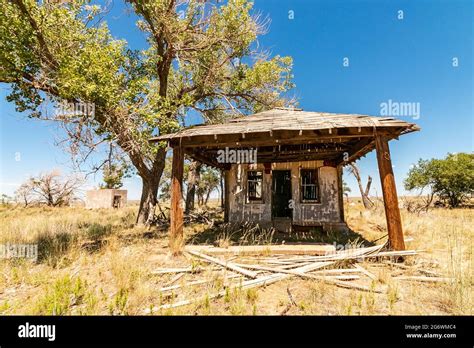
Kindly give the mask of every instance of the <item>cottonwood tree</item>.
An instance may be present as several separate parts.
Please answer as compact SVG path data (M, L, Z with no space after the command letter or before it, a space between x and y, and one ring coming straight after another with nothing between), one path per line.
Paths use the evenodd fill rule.
M78 190L85 181L81 178L75 175L67 176L63 176L57 171L53 171L48 173L42 173L38 176L29 178L26 182L22 184L16 193L17 197L23 202L25 207L32 203L41 203L51 207L66 206L71 204L75 199Z
M265 32L267 23L261 16L252 14L252 3L245 0L231 0L227 2L194 0L186 1L168 0L128 1L139 18L138 27L145 33L149 47L141 51L132 51L125 40L116 40L110 33L100 7L83 0L71 0L65 3L41 3L31 0L0 0L0 82L9 83L12 89L8 100L15 103L18 111L28 111L31 117L60 121L63 126L74 154L85 153L84 158L104 144L113 143L127 156L142 180L142 192L137 222L145 224L152 221L157 200L158 187L165 163L166 149L164 144L149 144L150 136L176 131L190 110L199 113L206 122L218 122L237 113L249 113L285 105L284 93L293 86L291 80L291 58L276 56L272 58L258 50L257 37ZM93 105L93 111L61 113L50 116L43 106L47 98L55 105L66 100L68 103Z

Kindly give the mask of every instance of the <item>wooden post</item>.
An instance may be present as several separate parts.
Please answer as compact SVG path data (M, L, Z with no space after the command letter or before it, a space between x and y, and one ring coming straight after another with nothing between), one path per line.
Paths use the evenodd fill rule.
M169 246L173 255L177 255L182 252L184 239L183 234L183 218L182 195L183 168L184 164L184 153L181 146L178 145L173 148L173 151L171 181L171 196L170 219L170 225Z
M376 147L377 159L383 195L389 242L390 248L396 250L405 250L404 238L402 228L400 212L398 204L398 200L395 182L387 138L379 135L376 135Z
M227 169L223 171L224 175L224 222L229 222L229 213L230 209L229 200L229 192L230 188L229 186L230 174L230 170Z
M343 183L343 177L342 179L343 173L343 165L341 164L337 166L337 174L338 178L337 180L339 208L340 218L340 222L345 222L344 209L344 203L343 198L344 200Z

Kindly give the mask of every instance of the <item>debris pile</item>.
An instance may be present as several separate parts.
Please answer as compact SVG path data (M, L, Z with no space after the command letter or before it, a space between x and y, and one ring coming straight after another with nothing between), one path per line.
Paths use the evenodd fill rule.
M226 249L208 246L186 246L185 254L191 263L190 267L160 269L155 271L153 275L176 274L166 286L160 289L164 299L169 298L169 302L146 310L147 313L183 306L196 302L220 297L225 295L227 291L234 288L247 289L265 286L292 277L297 277L325 282L342 288L379 293L387 292L383 284L377 284L377 276L359 264L363 261L375 265L387 265L391 264L402 268L407 266L397 262L408 256L417 255L417 250L392 251L385 250L386 244L367 247L357 248L335 252L334 246L326 245L248 246L237 246ZM205 271L223 274L223 282L217 291L193 298L184 298L179 294L180 290L204 285L214 281L208 277L200 279L195 277ZM402 276L395 278L401 280L438 282L451 280L447 278L442 278L433 272L426 272L421 276ZM186 274L192 274L194 279L186 283L176 284Z

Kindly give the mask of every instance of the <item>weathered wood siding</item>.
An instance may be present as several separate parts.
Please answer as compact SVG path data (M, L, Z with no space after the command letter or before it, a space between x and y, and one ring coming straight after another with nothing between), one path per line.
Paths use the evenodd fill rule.
M325 223L338 223L342 222L339 203L340 197L338 190L338 172L337 168L328 166L323 166L323 161L305 161L307 162L273 163L271 166L272 170L291 170L292 182L292 198L294 202L293 215L293 224L310 226ZM233 164L228 174L229 198L229 222L249 221L253 221L264 225L272 223L271 208L271 195L272 175L265 173L263 164ZM320 196L320 203L302 203L300 199L300 169L318 169ZM264 172L263 181L263 202L247 202L246 185L247 170L261 170Z

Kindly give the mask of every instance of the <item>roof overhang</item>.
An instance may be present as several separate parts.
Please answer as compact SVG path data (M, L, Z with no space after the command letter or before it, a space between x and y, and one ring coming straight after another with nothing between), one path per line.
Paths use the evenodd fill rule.
M229 165L217 162L218 151L226 148L235 149L248 149L257 150L257 163L317 160L330 160L337 164L343 161L349 163L363 156L375 148L375 136L383 136L389 139L397 139L400 135L420 130L417 125L389 117L379 117L363 115L333 114L309 112L293 110L270 110L255 115L240 117L223 124L201 125L185 128L175 133L158 136L150 139L151 142L167 141L171 147L181 146L187 155L206 164L216 167L226 169Z

